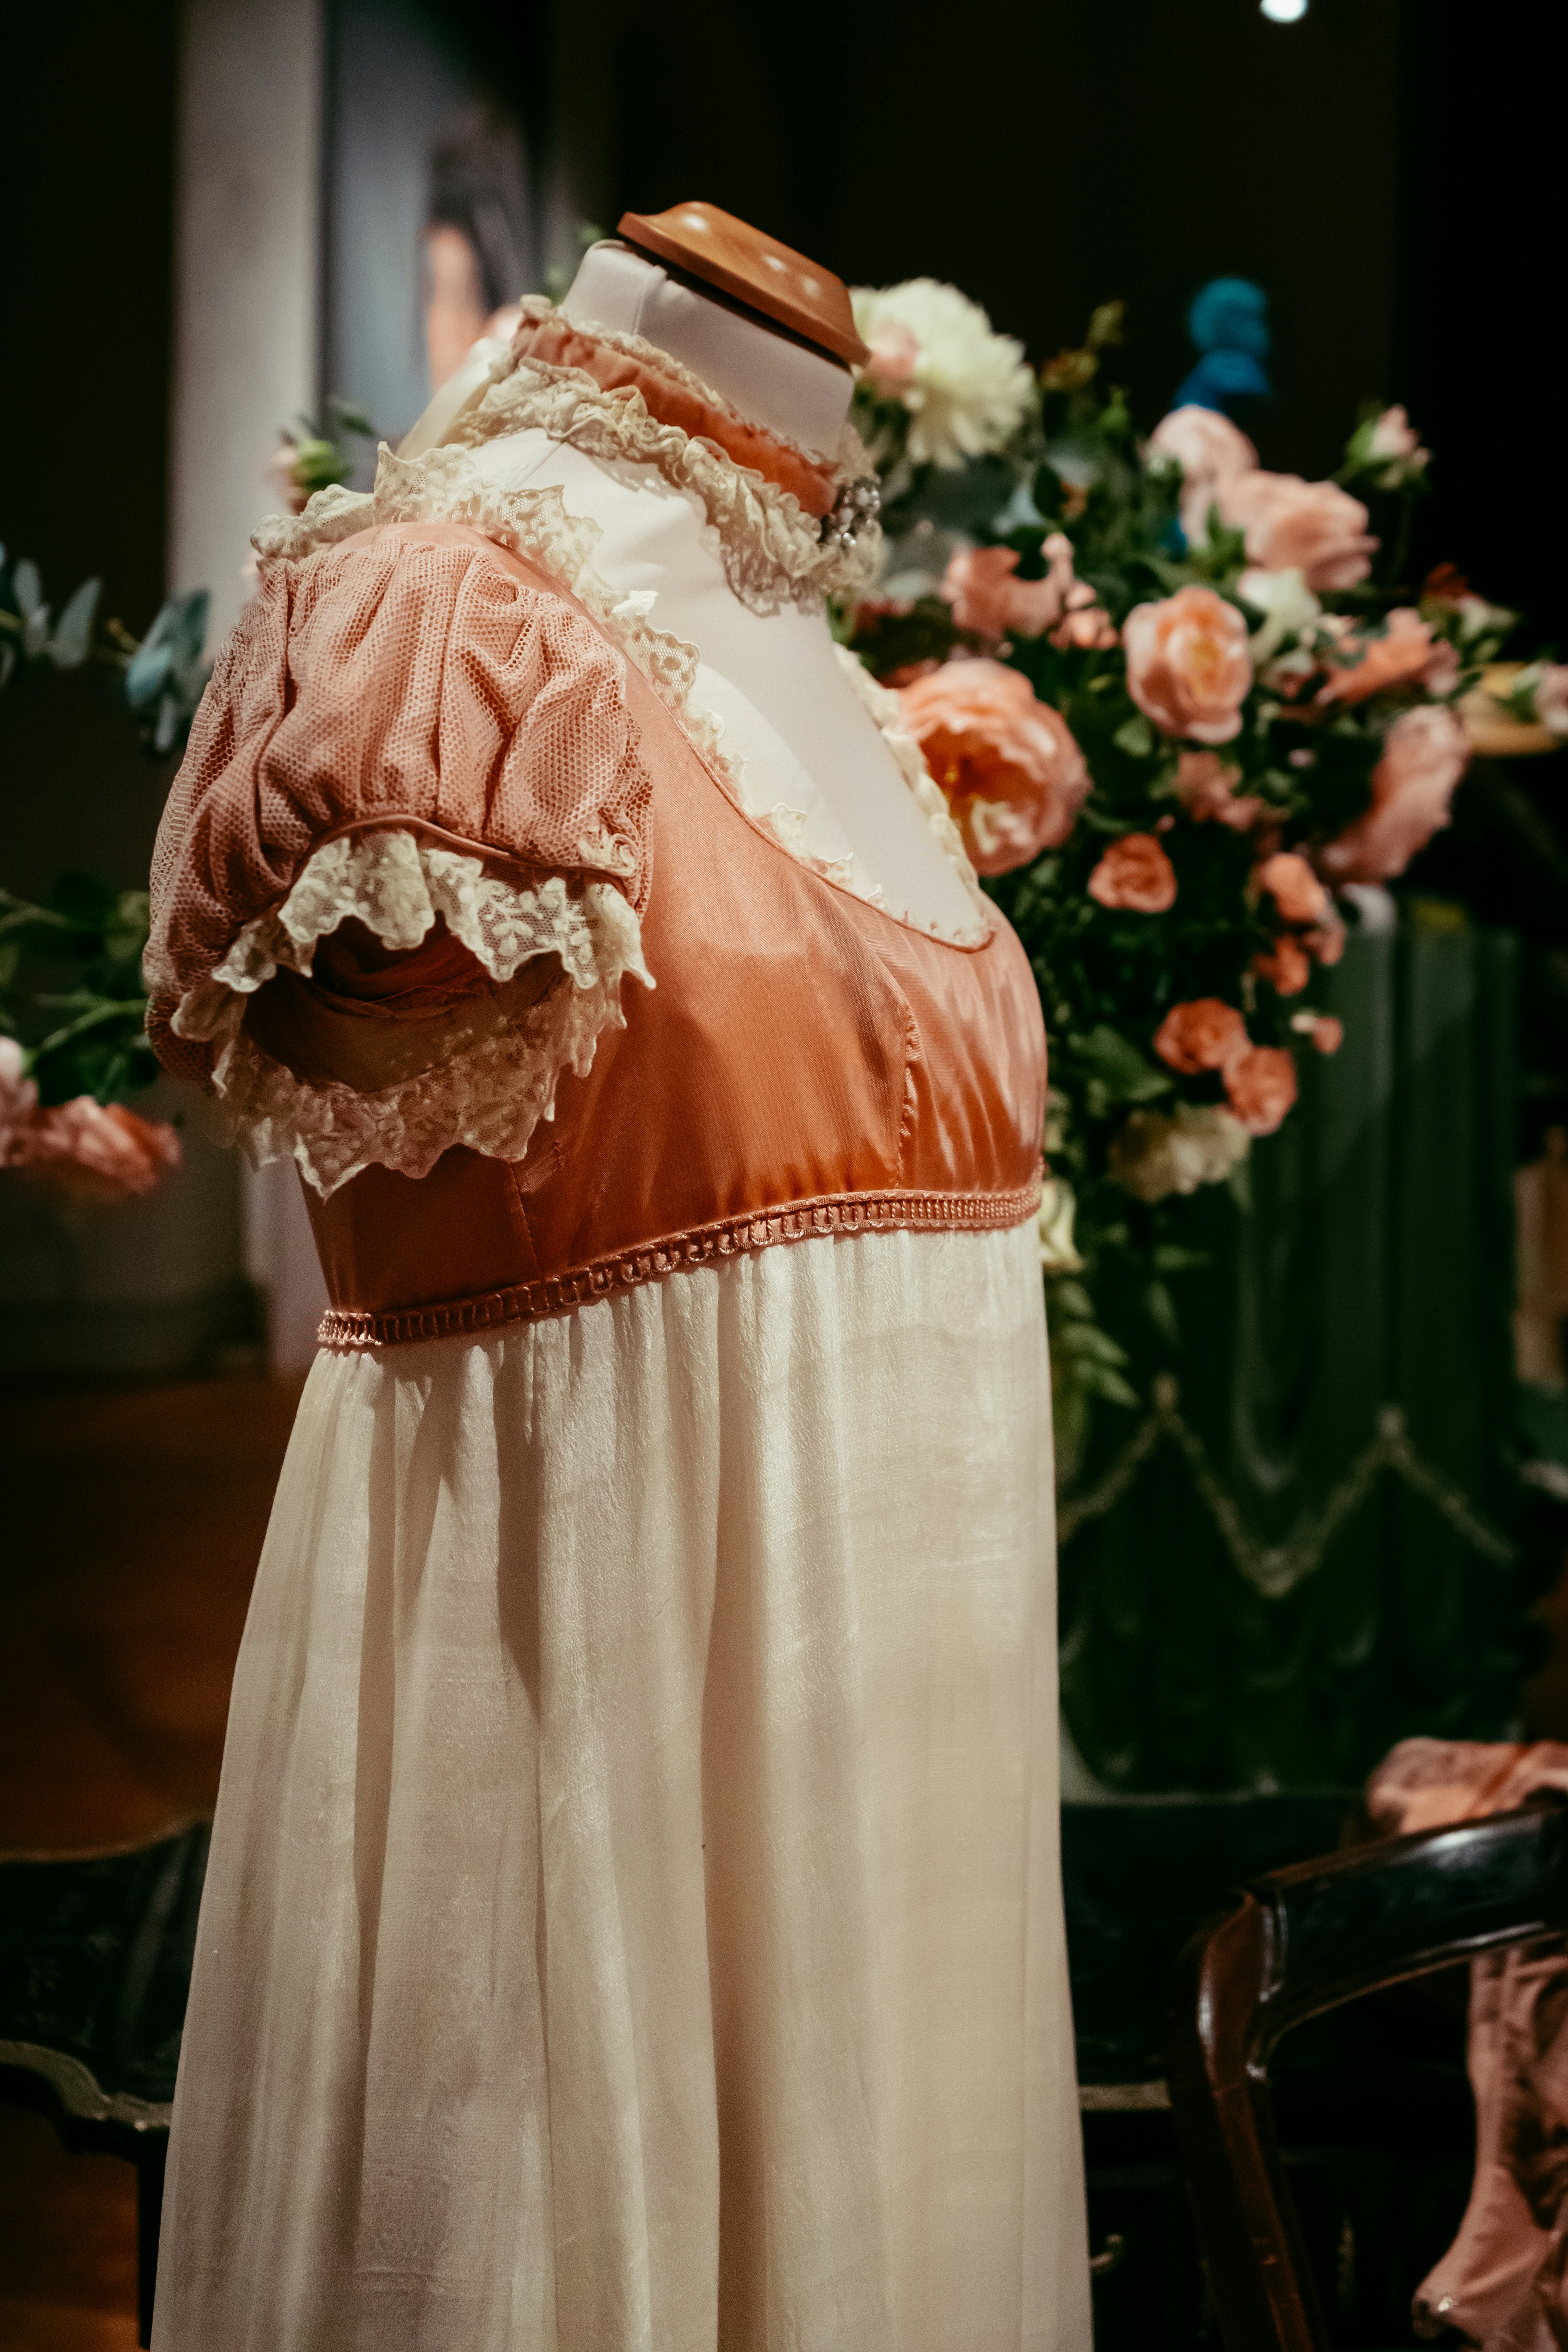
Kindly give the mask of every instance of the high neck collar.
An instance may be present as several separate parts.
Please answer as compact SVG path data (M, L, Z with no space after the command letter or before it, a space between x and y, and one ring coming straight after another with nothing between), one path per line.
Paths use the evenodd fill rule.
M652 417L692 437L711 441L739 466L751 468L794 497L804 512L819 521L833 509L841 485L838 469L780 436L745 418L668 355L646 344L640 352L612 342L605 333L579 329L558 312L525 315L512 346L513 360L585 372L605 391L637 390Z
M700 287L618 240L605 240L589 248L561 306L561 314L570 324L636 335L691 371L742 417L822 459L837 450L847 415L854 383L847 366L710 288Z
M529 298L513 344L485 358L478 349L468 372L423 418L398 454L421 457L437 446L474 448L512 434L536 429L599 460L652 466L674 486L697 497L718 536L726 579L733 593L755 611L774 611L785 601L816 608L825 597L853 598L874 578L880 550L877 486L864 448L847 425L837 462L830 465L745 418L681 362L632 333L569 325L543 298Z

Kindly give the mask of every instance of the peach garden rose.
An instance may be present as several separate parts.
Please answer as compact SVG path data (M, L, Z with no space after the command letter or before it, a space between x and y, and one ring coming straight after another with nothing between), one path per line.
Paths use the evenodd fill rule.
M1194 822L1216 822L1235 831L1248 832L1265 812L1265 803L1258 795L1238 795L1235 787L1241 782L1241 771L1213 751L1184 751L1179 756L1176 781L1176 793L1188 817Z
M1191 583L1166 599L1140 604L1129 614L1123 630L1128 692L1141 711L1166 734L1214 746L1228 741L1241 730L1241 708L1252 681L1247 623L1241 612L1212 588Z
M1328 894L1305 857L1295 852L1280 852L1261 862L1254 877L1258 887L1271 895L1282 921L1294 924L1315 924L1325 921L1331 910Z
M1163 912L1173 904L1177 895L1177 882L1173 867L1157 838L1152 834L1129 834L1110 842L1089 876L1087 886L1089 895L1108 909L1145 913Z
M1331 670L1316 698L1320 704L1352 705L1382 691L1419 679L1431 668L1435 649L1432 627L1412 608L1395 608L1388 614L1384 635L1347 641L1346 650L1361 649L1353 665ZM1451 646L1443 648L1453 658Z
M110 1202L150 1193L182 1160L176 1131L163 1121L149 1121L121 1104L102 1105L88 1094L64 1103L35 1111L12 1150L10 1163L68 1198L84 1202Z
M1310 976L1310 966L1303 948L1291 933L1278 934L1271 950L1258 954L1253 959L1252 970L1260 977L1268 981L1281 997L1299 994L1307 985Z
M1251 442L1228 418L1217 412L1193 403L1166 414L1149 438L1149 455L1175 459L1184 468L1180 522L1190 546L1206 544L1210 512L1223 486L1257 468L1258 454Z
M1384 882L1396 877L1436 831L1449 824L1451 798L1470 756L1468 741L1460 720L1444 705L1420 705L1401 714L1390 729L1372 779L1373 806L1318 855L1321 868L1335 884Z
M1063 533L1054 533L1046 540L1042 551L1049 567L1044 579L1023 582L1015 577L1020 559L1016 549L998 547L962 550L951 558L942 583L942 593L952 605L957 626L994 642L1011 635L1037 637L1060 620L1069 593L1075 585L1071 543Z
M1248 1045L1244 1019L1237 1009L1216 998L1189 1000L1173 1006L1161 1024L1153 1040L1154 1050L1169 1066L1186 1076L1223 1068Z
M1262 1137L1279 1129L1296 1101L1298 1089L1294 1060L1285 1048L1255 1046L1229 1062L1223 1076L1230 1110L1250 1136Z
M1339 592L1357 585L1365 579L1379 541L1367 534L1368 511L1363 505L1331 481L1310 482L1300 477L1258 470L1237 476L1221 486L1217 500L1226 524L1244 531L1247 556L1252 563L1268 571L1299 570L1313 592Z
M977 871L994 876L1023 865L1068 838L1090 783L1087 764L1064 719L1039 700L1021 673L988 658L950 661L900 690L904 723L920 743L931 772L945 793Z

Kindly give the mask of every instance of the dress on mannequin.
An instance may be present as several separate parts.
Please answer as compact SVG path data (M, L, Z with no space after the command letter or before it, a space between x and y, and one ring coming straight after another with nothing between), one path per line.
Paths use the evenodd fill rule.
M840 365L625 247L593 252L562 312L531 303L509 352L479 352L363 498L335 490L260 538L261 589L217 667L159 836L150 1025L168 1064L207 1083L252 1152L299 1163L333 1303L285 1465L237 1669L176 2101L153 2343L176 2352L1089 2352L1088 2270L1058 1875L1049 1391L1035 1228L1045 1057L1034 983L890 706L831 646L820 599L865 578L875 549L835 530L849 380Z

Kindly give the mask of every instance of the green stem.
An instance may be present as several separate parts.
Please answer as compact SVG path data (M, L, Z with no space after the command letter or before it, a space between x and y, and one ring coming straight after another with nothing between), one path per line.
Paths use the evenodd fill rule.
M139 1024L145 1020L145 1000L102 1000L44 1039L33 1051L33 1060L37 1060L94 1028L132 1014L135 1015ZM58 1003L61 1000L44 997L37 1000L41 1004Z

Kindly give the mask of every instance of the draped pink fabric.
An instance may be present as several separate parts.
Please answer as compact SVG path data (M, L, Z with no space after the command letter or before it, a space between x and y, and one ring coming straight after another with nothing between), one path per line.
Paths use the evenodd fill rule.
M1418 2332L1435 2336L1452 2329L1488 2352L1558 2352L1568 2340L1568 1949L1560 1938L1480 1957L1472 1962L1468 2062L1477 2110L1477 2164L1470 2200L1455 2242L1416 2292L1414 2313ZM1417 1738L1399 1744L1373 1776L1366 1793L1369 1814L1384 1834L1405 1834L1514 1810L1538 1790L1551 1788L1568 1797L1568 1748L1554 1742L1479 1744Z

